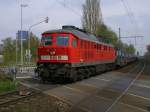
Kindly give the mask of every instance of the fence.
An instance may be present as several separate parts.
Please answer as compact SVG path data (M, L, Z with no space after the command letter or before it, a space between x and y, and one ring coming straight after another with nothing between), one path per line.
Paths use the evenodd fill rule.
M17 74L23 74L30 73L34 73L36 67L17 67ZM0 67L0 71L6 73L6 74L10 73L10 71L11 67L5 66L4 67Z

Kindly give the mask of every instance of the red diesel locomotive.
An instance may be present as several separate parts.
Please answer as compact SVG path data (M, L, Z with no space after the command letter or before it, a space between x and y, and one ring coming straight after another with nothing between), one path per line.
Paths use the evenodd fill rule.
M102 71L112 69L114 66L116 59L116 53L115 49L111 44L107 44L99 41L95 36L73 26L63 26L62 29L56 30L47 31L42 34L41 43L41 44L38 49L38 53L37 70L39 77L43 80L70 79L74 81L89 77L98 73Z

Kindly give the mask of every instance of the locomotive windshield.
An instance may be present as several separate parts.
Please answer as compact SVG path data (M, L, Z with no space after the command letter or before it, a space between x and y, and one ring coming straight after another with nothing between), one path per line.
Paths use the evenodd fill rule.
M62 46L68 46L69 42L69 37L65 36L57 36L56 39L56 44Z
M47 46L52 44L52 37L48 36L49 37L42 37L42 41L41 39L42 45Z

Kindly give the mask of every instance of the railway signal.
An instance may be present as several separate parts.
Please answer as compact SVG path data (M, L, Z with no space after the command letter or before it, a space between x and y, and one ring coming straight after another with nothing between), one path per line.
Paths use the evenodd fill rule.
M47 23L49 22L49 17L46 17L45 19L30 26L28 32L29 33L28 36L29 41L28 42L28 52L27 50L28 56L28 62L30 65L32 55L31 52L30 46L31 47L30 43L31 35L30 35L32 27L36 26L44 22Z
M48 23L49 19L50 18L46 17L45 22L46 23Z

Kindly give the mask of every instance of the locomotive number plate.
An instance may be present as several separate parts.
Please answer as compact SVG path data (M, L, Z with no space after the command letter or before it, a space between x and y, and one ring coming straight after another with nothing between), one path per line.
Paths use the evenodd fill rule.
M50 60L50 56L41 56L41 60Z

